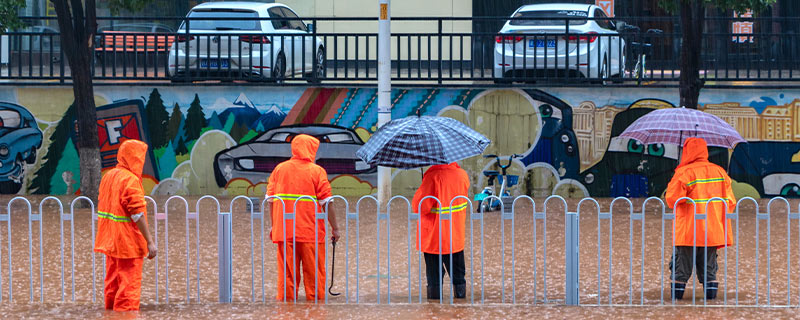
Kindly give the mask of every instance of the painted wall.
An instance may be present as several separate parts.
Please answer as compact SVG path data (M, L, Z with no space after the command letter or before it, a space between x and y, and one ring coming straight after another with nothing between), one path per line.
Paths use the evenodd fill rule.
M152 194L174 194L263 195L267 177L276 164L290 156L288 140L297 133L310 133L322 140L317 162L327 169L336 194L357 195L375 193L376 169L358 160L353 153L376 131L377 91L371 88L229 87L172 86L156 87L132 86L100 86L95 89L104 169L115 166L115 149L128 137L147 141L151 147L145 172L145 189ZM644 145L617 136L629 125L644 114L660 108L672 108L678 99L677 89L558 88L514 90L417 88L392 91L393 118L418 114L446 116L457 119L488 136L493 141L486 152L503 155L522 154L509 171L521 178L512 192L540 197L555 194L567 196L661 196L677 162L678 145ZM0 193L76 194L80 192L74 109L69 106L73 100L70 87L0 87ZM735 150L711 149L712 161L729 168L738 196L800 196L800 91L732 89L704 90L701 97L702 109L717 115L734 126L750 143L738 145ZM494 161L476 157L461 161L470 174L474 193L482 189L487 182L481 171L495 169ZM394 193L411 195L421 180L420 170L393 172Z

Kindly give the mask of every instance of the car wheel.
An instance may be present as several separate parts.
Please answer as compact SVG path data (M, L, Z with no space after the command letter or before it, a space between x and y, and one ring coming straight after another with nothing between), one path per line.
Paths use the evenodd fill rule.
M322 48L319 48L315 57L316 61L316 65L314 71L309 75L308 82L311 83L318 83L324 78L325 74L325 57L324 52Z
M272 69L272 76L273 80L277 81L281 81L285 79L286 73L286 60L283 52L280 52L277 57Z
M624 78L626 69L627 58L626 60L627 49L623 49L623 53L621 57L620 58L622 59L621 68L616 75L612 76L612 82L616 84L619 84L624 82Z

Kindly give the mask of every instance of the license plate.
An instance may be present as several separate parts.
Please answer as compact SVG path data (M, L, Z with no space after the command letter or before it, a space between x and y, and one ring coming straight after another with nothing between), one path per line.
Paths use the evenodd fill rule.
M200 67L202 68L206 68L210 67L213 68L217 68L221 66L223 68L228 68L229 66L229 61L226 59L204 59L200 60Z
M534 48L540 48L545 47L545 40L543 39L532 39L534 40L529 40L529 47ZM556 44L556 39L551 39L553 40L546 40L546 47L549 48L555 48Z

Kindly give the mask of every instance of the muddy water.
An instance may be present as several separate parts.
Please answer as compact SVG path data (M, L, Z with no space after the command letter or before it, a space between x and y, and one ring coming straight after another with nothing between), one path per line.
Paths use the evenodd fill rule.
M202 304L142 305L140 312L117 313L103 310L99 305L80 304L8 305L0 305L0 315L5 319L32 318L38 319L48 318L86 319L93 318L116 319L252 319L442 319L539 319L543 318L566 319L606 319L612 316L619 318L652 319L667 317L671 319L711 319L715 318L734 319L786 319L799 318L793 308L736 308L649 307L585 307L509 305L461 306L442 306L431 303L409 305L405 304L379 305L366 304L358 305L331 304L324 306L317 306L306 304L291 305L275 304L242 304L238 303L227 305L212 303Z
M508 307L474 308L466 306L451 309L434 305L410 306L332 306L324 308L273 305L276 286L275 245L265 238L262 252L261 220L253 220L253 236L251 241L251 221L242 201L234 204L233 215L234 241L234 306L218 306L218 281L216 204L205 199L199 206L199 229L191 219L188 228L183 204L172 200L168 212L168 224L159 223L158 301L156 300L155 261L145 262L142 300L148 316L174 315L184 313L257 315L272 312L339 316L360 308L389 314L415 310L415 315L438 314L466 315L475 312L498 316L525 316L530 308ZM564 298L564 207L552 200L547 206L546 221L537 219L535 229L529 203L520 202L513 220L501 220L498 213L487 213L483 222L483 238L480 237L480 221L473 221L474 235L472 245L468 239L465 253L467 260L468 299L454 302L459 305L469 304L472 296L478 304L483 296L485 303L561 304ZM670 296L667 288L662 291L661 282L668 283L667 258L670 254L671 220L662 222L660 209L651 202L646 211L644 222L630 221L627 204L617 201L611 220L599 220L594 206L585 204L580 217L580 299L583 304L627 303L657 305ZM13 282L9 283L7 228L0 222L0 247L3 303L0 311L45 316L48 310L76 315L103 316L98 304L91 304L93 291L99 302L102 286L102 256L96 254L96 291L92 283L91 224L89 209L75 209L75 304L51 304L62 300L60 225L55 202L45 203L42 227L42 279L39 275L39 223L32 223L33 248L29 256L27 211L18 201L12 206L11 255ZM379 281L381 302L385 303L389 293L393 303L416 302L425 290L424 270L419 269L417 252L409 249L407 208L398 202L393 205L389 221L391 233L387 249L386 221L381 221L380 253L375 205L366 200L359 209L359 220L348 220L349 243L341 242L337 247L334 291L343 292L341 296L328 298L334 304L358 301L369 304L378 302ZM753 204L744 204L739 222L739 239L737 245L719 253L721 298L708 304L721 305L727 293L728 305L739 304L797 305L800 301L800 245L800 226L795 219L791 225L792 252L787 253L788 236L785 205L773 204L772 221L757 220ZM72 298L69 220L65 221L64 293L67 301ZM560 314L593 315L589 309L544 306L531 309ZM750 309L725 309L702 310L701 315L748 313ZM616 310L647 316L654 309L625 308ZM43 309L27 304L32 293L36 302L41 298L51 306ZM702 286L696 285L696 304L702 304ZM8 303L9 285L13 288L14 305ZM609 211L610 200L602 200L602 211ZM536 199L537 212L545 208L543 200ZM191 198L189 211L195 211L197 198ZM242 303L263 300L267 305L251 305ZM641 201L634 201L634 211L641 211ZM268 237L270 222L264 223L264 236ZM577 201L568 203L570 211L576 211ZM157 199L161 212L166 199ZM228 208L230 199L223 199L222 208ZM737 252L739 266L737 291L736 262ZM678 305L692 304L692 299L686 299ZM766 212L766 201L761 201L761 211ZM1 198L0 205L4 206L10 198ZM170 306L165 305L168 288ZM345 266L345 251L350 262ZM683 314L691 309L678 308ZM32 204L38 208L39 197ZM644 245L640 242L644 228ZM757 233L760 250L756 250ZM728 277L724 274L727 261Z

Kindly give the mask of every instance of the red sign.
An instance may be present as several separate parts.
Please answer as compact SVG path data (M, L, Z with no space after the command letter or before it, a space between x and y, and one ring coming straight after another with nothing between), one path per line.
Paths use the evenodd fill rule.
M753 42L753 36L743 36L742 34L753 34L753 21L738 21L732 23L732 34L738 34L732 37L733 42L738 43L742 43ZM739 13L734 11L733 16L735 18L753 18L752 10L748 10L748 11L740 15Z

